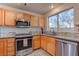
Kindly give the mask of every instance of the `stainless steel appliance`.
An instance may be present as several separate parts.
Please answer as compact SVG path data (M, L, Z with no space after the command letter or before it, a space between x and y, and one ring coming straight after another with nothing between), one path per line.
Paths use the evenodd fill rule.
M58 39L57 40L57 44L56 42L57 46L56 44L57 49L56 54L58 56L78 56L78 51L77 53L78 49L77 51L78 43L69 41Z
M17 34L16 37L16 55L18 56L22 56L27 55L32 52L32 36L31 35L23 34Z
M31 22L27 20L23 19L17 19L16 22L16 26L23 27L27 27L31 26Z

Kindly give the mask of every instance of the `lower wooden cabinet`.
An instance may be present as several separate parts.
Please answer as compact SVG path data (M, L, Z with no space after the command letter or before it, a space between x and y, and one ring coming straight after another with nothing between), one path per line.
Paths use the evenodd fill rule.
M15 43L15 38L8 38L6 39L6 43L7 47L6 45L6 51L8 56L12 56L16 55L16 50L15 46L16 48Z
M5 54L4 51L4 39L0 39L0 56L3 56Z
M47 52L51 54L52 55L57 55L55 54L56 52L56 39L54 38L48 37L47 42Z
M41 36L41 47L42 49L47 50L47 37L45 36Z
M16 50L15 46L16 48L15 43L15 38L4 38L0 39L0 56L15 56L16 54Z
M41 35L37 36L34 36L32 40L32 46L33 50L36 49L41 48L46 51L50 54L52 55L56 55L56 38L50 37L43 35L39 36Z
M41 44L40 39L41 39L40 36L34 36L32 40L32 46L33 50L40 48L40 42Z

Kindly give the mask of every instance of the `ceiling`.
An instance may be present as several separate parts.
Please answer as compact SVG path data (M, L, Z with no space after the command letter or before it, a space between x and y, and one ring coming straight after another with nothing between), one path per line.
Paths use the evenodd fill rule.
M4 5L9 6L15 8L21 9L22 10L31 12L40 14L44 14L52 9L52 4L54 9L55 7L61 5L63 3L1 3Z

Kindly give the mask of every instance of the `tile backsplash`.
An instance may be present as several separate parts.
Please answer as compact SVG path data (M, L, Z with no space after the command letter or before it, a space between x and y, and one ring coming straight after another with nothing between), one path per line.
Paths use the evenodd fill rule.
M0 27L0 35L7 35L11 34L9 35L14 34L18 34L27 33L36 34L41 33L41 28L37 27L27 28L23 28L11 27Z

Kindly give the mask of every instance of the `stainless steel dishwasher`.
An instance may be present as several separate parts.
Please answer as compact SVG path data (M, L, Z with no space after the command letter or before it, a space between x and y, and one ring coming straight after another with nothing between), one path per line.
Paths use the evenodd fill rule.
M57 39L56 46L56 56L62 56L63 52L62 51L63 45L62 47L63 43L62 41L63 40Z
M56 48L57 48L56 52L56 56L78 56L77 47L78 44L74 42L64 40L58 39L57 40Z

